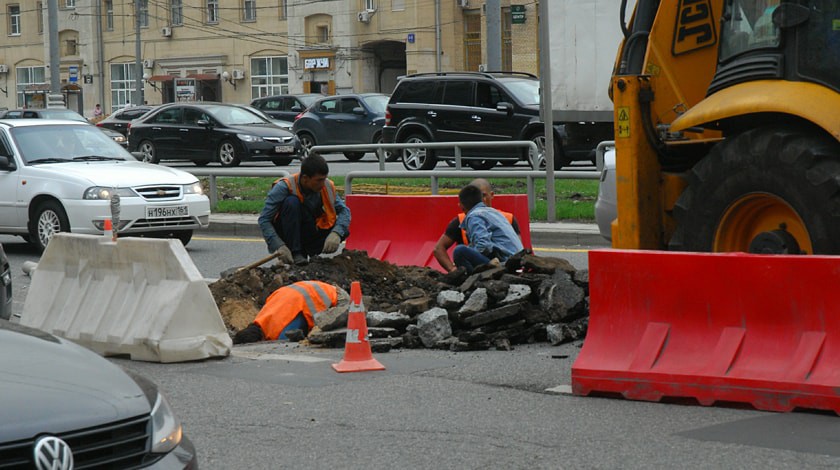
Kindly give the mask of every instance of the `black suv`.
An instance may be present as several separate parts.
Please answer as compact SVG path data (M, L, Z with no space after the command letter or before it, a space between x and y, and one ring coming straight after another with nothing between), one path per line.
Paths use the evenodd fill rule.
M513 164L524 159L534 168L544 169L544 124L539 120L540 86L539 78L531 74L516 72L448 72L444 73L425 73L409 75L399 81L387 107L383 137L384 143L405 143L530 140L536 143L540 151L535 157L526 149L511 147L502 148L462 149L462 157L467 165L478 170L490 169L498 163ZM581 136L580 143L572 145L567 125L554 123L554 167L559 169L575 160L594 160L594 149L599 141L612 139L611 125L604 136ZM435 167L438 157L450 158L455 154L452 149L434 150L422 149L404 149L402 156L403 164L407 170L427 170Z

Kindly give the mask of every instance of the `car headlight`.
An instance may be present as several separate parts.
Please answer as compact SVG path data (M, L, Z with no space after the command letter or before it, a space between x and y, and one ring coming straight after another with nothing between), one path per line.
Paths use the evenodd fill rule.
M247 142L260 142L264 140L261 137L253 135L245 134L237 134L240 140Z
M152 422L152 453L166 453L172 450L181 442L182 436L182 427L167 401L162 394L158 393L156 401L151 414Z
M121 197L137 197L136 193L129 188L117 188L96 186L86 189L83 195L83 199L88 200L109 200L115 191Z
M200 182L195 182L191 184L185 185L184 184L183 191L184 194L192 194L203 195L203 189Z
M119 135L121 136L114 136L113 139L115 142L120 143L124 143L126 140L125 136Z

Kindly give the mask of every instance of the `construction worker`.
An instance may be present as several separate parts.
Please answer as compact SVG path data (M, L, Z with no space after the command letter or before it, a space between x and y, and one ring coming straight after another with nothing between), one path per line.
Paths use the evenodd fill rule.
M279 288L271 294L253 322L234 336L233 340L234 344L248 343L269 340L286 339L285 332L299 328L306 334L315 326L315 317L331 308L348 308L350 300L349 296L344 290L330 284L319 281L300 281L295 283Z
M478 266L486 264L495 259L501 262L506 261L509 257L524 249L519 236L514 230L511 224L500 211L487 206L483 203L481 190L477 186L467 185L459 192L459 203L462 209L466 214L460 226L465 231L470 245L460 245L455 248L453 255L456 265L465 268L469 274Z
M457 243L463 245L470 245L465 231L460 226L465 217L465 213L461 212L449 222L444 232L439 239L436 244L433 251L434 256L440 265L448 272L454 271L457 267L449 257L448 251L451 246ZM479 188L482 196L482 202L488 207L492 207L492 201L495 194L490 183L486 179L478 178L473 180L470 184ZM512 214L508 212L500 211L510 223L517 234L520 234L519 224Z
M323 253L335 253L342 241L348 237L351 218L350 211L336 191L334 183L327 178L329 169L325 159L316 153L312 153L302 161L300 172L277 181L268 193L263 209L258 219L261 230L269 251L277 253L279 259L282 263L301 265L308 263L308 257Z

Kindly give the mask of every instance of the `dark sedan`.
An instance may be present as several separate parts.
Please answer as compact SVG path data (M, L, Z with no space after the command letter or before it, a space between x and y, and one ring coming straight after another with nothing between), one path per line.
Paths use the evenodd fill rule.
M12 281L10 264L1 244L0 246L0 318L7 320L10 318L12 311Z
M0 115L0 119L61 119L89 123L89 121L82 115L68 108L37 108L33 109L18 109L3 111ZM99 128L113 140L125 148L129 145L126 137L121 133L111 129L105 128Z
M4 360L0 366L0 388L3 398L0 408L0 468L43 468L60 469L83 468L197 468L197 458L193 444L184 436L182 427L166 400L151 382L137 375L129 375L115 364L72 342L11 322L0 320L0 354L13 360Z
M323 95L310 93L311 94L294 94L280 95L257 98L251 101L250 105L258 109L273 118L285 121L293 122L296 116L305 110L318 99L323 97Z
M130 124L132 120L140 118L154 108L151 106L144 105L142 106L137 106L127 107L116 111L100 121L96 123L96 126L102 128L106 128L120 133L125 136L127 135Z
M389 99L389 95L371 93L369 94L353 94L325 97L315 102L302 114L297 118L293 126L293 130L306 150L315 145L367 144L382 142L382 130L385 120L385 109ZM352 162L364 158L365 152L344 152L345 157Z
M270 161L277 165L287 165L298 156L302 148L295 135L278 127L263 117L237 105L218 103L174 103L160 106L143 117L132 122L129 132L129 149L143 154L143 162L156 163L162 160L189 160L200 166L215 161L226 167L234 167L245 161Z

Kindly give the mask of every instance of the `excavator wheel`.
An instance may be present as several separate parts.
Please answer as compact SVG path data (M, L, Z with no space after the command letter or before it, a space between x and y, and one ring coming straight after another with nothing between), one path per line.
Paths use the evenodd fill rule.
M678 200L674 212L677 226L669 243L670 250L706 252L745 252L774 254L840 254L840 144L829 136L813 129L775 127L754 129L727 139L713 148L709 155L693 167L688 178L688 186Z

